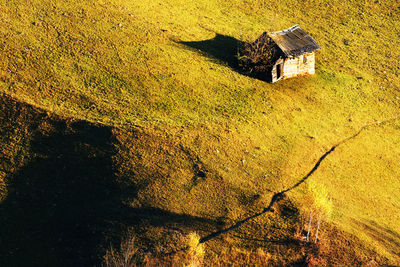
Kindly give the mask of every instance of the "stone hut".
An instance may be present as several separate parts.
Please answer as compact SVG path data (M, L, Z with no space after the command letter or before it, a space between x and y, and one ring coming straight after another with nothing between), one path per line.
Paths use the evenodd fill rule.
M268 35L276 45L278 50L276 60L272 67L271 74L271 81L275 82L280 80L298 76L306 76L315 74L315 52L321 48L312 37L305 32L298 24L292 27L281 31L268 33Z

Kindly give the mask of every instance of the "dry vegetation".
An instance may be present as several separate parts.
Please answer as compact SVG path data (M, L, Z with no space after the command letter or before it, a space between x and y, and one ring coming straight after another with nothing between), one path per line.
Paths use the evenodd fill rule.
M159 0L145 1L35 1L14 0L0 2L0 77L1 103L0 217L5 218L0 225L0 254L0 266L99 265L111 244L115 258L121 255L120 244L127 231L134 240L135 262L143 264L190 263L259 265L308 264L321 265L400 264L400 175L400 125L398 121L369 128L331 153L307 182L287 194L287 199L271 213L265 214L228 233L187 251L184 240L192 232L202 237L228 226L265 208L274 193L291 186L304 176L333 144L353 134L366 123L396 116L400 111L400 68L398 63L400 42L400 9L397 1L265 1L259 0L207 1ZM316 54L316 75L269 84L237 72L232 63L238 43L252 41L263 32L287 28L297 23L315 39L323 49ZM321 211L330 206L321 217L319 240L316 245L303 242L311 206ZM309 239L314 241L320 212L315 214Z
M246 42L238 47L238 62L239 68L243 71L248 75L262 78L267 75L266 74L270 72L275 62L279 57L278 53L279 49L269 36L265 33L264 33L253 42ZM266 77L264 77L265 81Z

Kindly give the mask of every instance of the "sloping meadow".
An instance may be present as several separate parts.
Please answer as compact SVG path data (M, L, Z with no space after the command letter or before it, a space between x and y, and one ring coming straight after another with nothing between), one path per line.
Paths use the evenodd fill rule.
M352 135L364 124L397 116L400 102L399 57L400 36L399 7L397 2L312 1L231 1L224 3L217 1L113 1L7 1L0 4L0 33L3 37L0 44L0 89L18 101L31 104L62 118L72 118L85 126L64 126L62 131L43 139L44 150L30 145L29 128L23 132L6 130L10 146L26 140L24 147L28 155L49 154L51 144L67 143L60 151L49 155L57 167L67 155L83 155L69 151L69 146L84 135L84 143L96 148L101 143L100 161L91 161L89 152L80 147L89 168L90 185L104 170L122 192L110 193L131 212L133 218L117 218L122 229L131 225L138 234L144 222L153 225L140 233L139 246L162 246L168 239L158 232L160 228L179 236L179 231L163 229L159 222L167 222L184 231L194 231L205 234L218 230L263 209L274 193L290 187L310 171L321 156L340 140ZM297 211L292 214L300 225L310 210L310 181L323 189L332 204L332 212L322 220L330 226L321 227L321 239L340 248L348 246L344 241L332 241L330 237L338 230L357 236L361 243L373 248L393 263L398 263L400 226L396 217L400 204L399 121L369 128L330 154L306 183L287 194ZM240 42L253 41L263 32L280 30L298 24L315 39L322 48L316 55L316 76L303 77L271 84L243 75L235 66L236 47ZM281 229L281 239L296 235L278 214L274 218L260 217L254 226L245 226L245 233L261 235L264 242L247 243L228 233L229 239L212 243L210 247L246 246L251 249L270 246L267 241L277 237L268 235L270 227ZM41 164L32 167L33 180L48 175L38 173ZM11 167L25 166L23 157L17 162L11 162ZM103 192L103 187L90 200L95 202ZM84 171L84 166L78 164L67 167ZM10 158L14 150L6 150L5 154ZM110 220L97 214L99 207L94 218ZM362 255L364 251L360 248L353 253ZM103 204L112 207L118 201ZM258 232L261 224L267 230ZM14 118L6 112L4 118ZM68 190L75 190L72 182ZM316 216L311 226L316 227ZM98 225L96 220L87 225Z

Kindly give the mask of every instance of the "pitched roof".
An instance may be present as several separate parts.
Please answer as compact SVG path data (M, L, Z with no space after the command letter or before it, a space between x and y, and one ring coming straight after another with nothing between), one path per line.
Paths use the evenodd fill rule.
M290 28L281 31L269 33L269 35L273 41L277 44L287 57L296 57L306 53L313 52L322 48L317 44L315 40L302 29L301 29L299 25L295 25Z

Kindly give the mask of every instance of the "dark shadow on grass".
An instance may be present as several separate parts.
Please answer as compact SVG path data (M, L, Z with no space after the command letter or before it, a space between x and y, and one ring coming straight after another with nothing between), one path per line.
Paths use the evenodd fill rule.
M211 220L175 213L152 207L132 208L124 205L124 200L128 195L130 199L136 197L138 188L120 182L121 177L117 177L113 159L116 140L112 128L83 121L67 121L54 116L50 118L45 112L0 96L1 107L6 110L1 112L10 116L0 118L1 126L7 125L8 132L18 131L22 124L28 124L31 133L26 142L30 157L18 171L9 173L6 178L8 193L6 197L0 204L0 266L98 266L105 249L111 244L118 248L121 237L129 227L147 225L164 227L173 226L188 226L194 229L214 229L218 223ZM42 123L53 130L45 131L39 129Z
M211 58L224 65L227 65L233 69L237 70L238 67L236 55L237 55L237 50L238 46L242 44L243 42L233 37L219 34L215 34L217 35L213 38L208 40L198 41L186 41L188 42L183 41L179 42L181 44L199 51L204 55Z
M1 225L0 234L3 240L0 251L2 260L6 266L47 266L55 264L65 266L86 266L96 262L96 246L100 242L102 229L105 225L105 219L109 217L114 204L118 203L119 189L113 181L112 152L112 136L111 131L108 127L95 126L85 122L80 122L69 125L62 121L53 121L52 125L57 130L49 136L35 135L30 143L31 149L30 153L34 156L29 163L24 166L17 172L8 177L10 193L0 206L0 215L3 219Z
M272 78L270 73L251 73L251 74L243 72L239 67L237 58L238 48L246 43L233 37L216 33L215 37L211 39L199 41L183 41L177 42L184 45L199 52L205 56L224 66L229 66L233 70L241 74L264 81L271 82Z
M223 226L223 222L215 220L194 216L183 214L179 214L153 207L133 208L124 206L121 210L120 215L114 218L121 222L123 222L127 225L131 226L138 225L148 225L156 227L166 226L164 227L176 227L183 226L191 228L197 231L206 231L212 228Z
M311 243L304 242L300 240L292 238L278 239L265 239L249 237L247 236L233 235L234 237L245 240L249 241L253 241L261 243L267 243L283 245L287 245L291 244L294 245L307 245Z
M391 253L400 257L400 234L397 233L387 228L381 226L374 222L370 220L362 221L358 221L354 220L354 223L363 228L364 232L366 233L384 247Z

